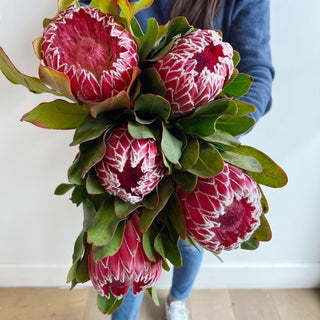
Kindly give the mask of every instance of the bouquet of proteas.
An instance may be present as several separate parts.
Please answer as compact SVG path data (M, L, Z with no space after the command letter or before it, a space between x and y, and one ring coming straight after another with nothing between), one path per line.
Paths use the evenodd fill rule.
M48 93L67 98L42 103L21 118L40 127L55 129L76 129L70 146L79 146L79 150L68 172L69 183L59 185L54 193L63 194L72 189L71 201L77 205L82 204L84 213L83 228L75 242L72 266L68 274L68 281L74 285L91 280L98 293L98 306L103 313L111 313L119 307L131 285L135 295L147 289L157 303L154 286L160 276L162 268L169 270L169 263L181 268L182 262L177 243L180 237L195 246L199 245L215 254L237 248L256 249L261 241L270 241L271 231L265 216L268 206L259 184L275 188L285 186L287 178L283 170L262 152L252 147L241 145L236 137L248 131L254 124L254 119L247 115L255 111L255 107L240 100L248 91L252 81L249 75L239 73L236 67L241 57L216 31L195 29L181 16L160 27L155 19L150 19L145 34L134 17L137 12L151 5L152 0L142 0L130 3L126 0L93 0L89 6L81 8L76 0L59 0L58 13L54 19L45 19L43 36L34 41L34 49L40 60L39 79L22 74L14 66L4 52L0 50L0 69L11 82L24 85L33 93Z

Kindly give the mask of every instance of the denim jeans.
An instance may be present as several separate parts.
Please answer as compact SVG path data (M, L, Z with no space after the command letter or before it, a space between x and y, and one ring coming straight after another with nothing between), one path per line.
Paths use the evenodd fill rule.
M183 264L183 268L174 268L172 284L170 291L170 296L177 300L184 301L190 296L194 281L199 270L201 264L203 253L203 249L199 246L199 251L195 248L193 246L189 246L184 240L179 240L179 247L181 252ZM123 303L119 309L112 314L112 320L138 320L139 313L143 298L143 294L141 294L134 296L131 288L125 298Z

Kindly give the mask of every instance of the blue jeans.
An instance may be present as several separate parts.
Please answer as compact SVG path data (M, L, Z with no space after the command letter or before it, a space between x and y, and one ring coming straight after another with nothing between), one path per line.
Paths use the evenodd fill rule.
M193 247L188 245L185 241L179 240L178 244L181 252L183 264L183 268L174 268L172 284L170 291L170 296L177 300L184 301L190 296L194 281L198 272L200 268L201 263L203 254L203 249L199 246L200 251ZM124 301L120 308L112 314L112 320L137 320L138 318L141 305L143 298L143 294L141 294L134 296L131 288L128 293L125 297Z

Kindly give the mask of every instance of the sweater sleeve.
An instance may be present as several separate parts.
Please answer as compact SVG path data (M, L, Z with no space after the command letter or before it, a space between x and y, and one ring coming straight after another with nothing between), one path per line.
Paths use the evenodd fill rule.
M229 26L228 39L234 49L240 53L241 59L238 68L240 72L250 74L253 78L253 83L248 93L242 99L242 100L255 106L257 110L252 115L256 121L270 109L271 105L271 92L272 82L274 75L274 70L271 61L271 55L269 42L270 40L270 0L236 0L230 14L228 15L229 21L227 22Z

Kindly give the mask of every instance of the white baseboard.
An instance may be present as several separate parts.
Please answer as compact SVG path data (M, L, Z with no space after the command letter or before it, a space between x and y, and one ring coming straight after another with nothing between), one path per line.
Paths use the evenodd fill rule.
M298 263L294 264L235 264L203 265L199 273L195 282L194 288L203 289L258 289L262 288L266 289L289 288L316 288L320 287L320 263ZM32 264L22 265L14 264L12 265L4 264L0 266L0 287L25 287L29 286L34 287L39 287L47 286L68 287L66 280L69 265L51 265ZM156 286L160 289L166 289L170 287L172 274L171 272L163 272L160 280ZM90 283L85 284L90 286Z

